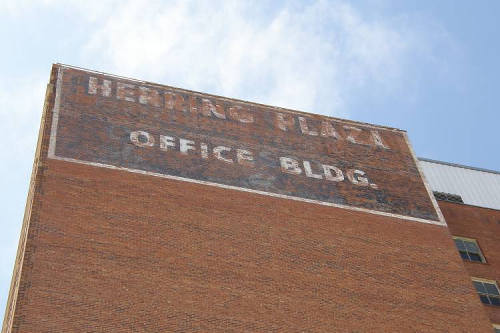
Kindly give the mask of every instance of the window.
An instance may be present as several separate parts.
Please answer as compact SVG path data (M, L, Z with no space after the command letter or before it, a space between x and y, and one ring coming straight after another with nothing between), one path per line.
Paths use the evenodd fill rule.
M480 250L476 240L467 238L459 237L453 237L454 241L462 259L470 261L486 263L486 261Z
M500 325L498 324L493 324L494 332L495 333L500 333Z
M473 284L479 295L481 302L485 304L500 306L500 293L497 285L495 281L475 278L472 278Z

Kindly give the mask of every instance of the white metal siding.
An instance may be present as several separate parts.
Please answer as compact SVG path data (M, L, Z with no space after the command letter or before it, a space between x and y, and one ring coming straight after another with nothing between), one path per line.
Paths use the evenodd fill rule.
M433 191L443 192L453 194L460 195L466 205L467 204L496 209L500 209L500 174L492 172L471 169L466 167L455 166L428 161L421 160L420 165L430 186Z

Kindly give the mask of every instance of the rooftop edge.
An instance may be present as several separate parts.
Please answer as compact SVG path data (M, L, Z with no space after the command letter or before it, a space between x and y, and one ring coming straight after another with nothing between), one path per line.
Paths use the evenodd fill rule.
M56 63L52 65L62 67L84 71L101 75L105 75L119 79L121 79L138 82L150 85L161 86L178 89L186 92L193 93L202 94L213 97L218 98L232 100L238 102L248 103L249 104L276 109L287 112L292 112L307 115L313 115L320 116L344 122L348 123L352 123L359 124L369 127L373 127L380 128L392 131L401 132L405 133L408 131L388 126L369 123L354 120L335 117L316 113L308 112L276 106L254 102L244 100L240 99L217 95L208 93L170 86L169 85L142 80L103 72L65 64L60 63Z
M500 172L498 171L481 168L463 165L455 163L440 161L426 158L418 157L416 158L420 161L421 161L450 166L466 169L496 174L500 175Z

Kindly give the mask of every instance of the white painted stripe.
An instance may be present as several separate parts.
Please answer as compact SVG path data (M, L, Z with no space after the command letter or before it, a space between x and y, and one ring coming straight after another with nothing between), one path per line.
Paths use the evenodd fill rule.
M60 157L55 155L55 151L57 130L57 125L59 117L62 79L63 75L63 69L61 65L58 70L58 75L56 85L56 94L53 113L48 158L80 164L117 170L175 180L188 182L198 184L213 186L221 188L269 196L284 199L321 205L384 216L406 220L442 226L446 226L444 220L440 211L438 211L439 221L425 219L402 215L390 213L357 207L303 198L263 191L222 184L169 175L134 169L87 161L70 158ZM410 150L416 163L416 158L410 146ZM437 205L434 199L433 204ZM407 140L406 133L405 140ZM427 184L426 187L429 191Z
M59 67L57 72L56 89L56 93L54 105L54 109L52 115L52 121L51 132L49 142L48 157L51 158L55 156L56 141L58 121L59 117L60 102L61 98L62 80L64 68Z
M213 186L221 188L259 194L284 199L316 204L368 213L419 222L444 226L447 226L443 222L390 213L339 204L303 198L280 194L245 188L234 186L182 177L163 174L141 170L115 166L101 163L84 161L77 159L53 156L52 159L75 163L117 170L169 179L188 182L198 184Z

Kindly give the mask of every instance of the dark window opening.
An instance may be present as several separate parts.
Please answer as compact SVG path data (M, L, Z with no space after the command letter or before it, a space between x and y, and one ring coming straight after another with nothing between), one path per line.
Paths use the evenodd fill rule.
M453 239L462 259L470 261L479 262L485 263L486 261L477 243L474 239L471 239L459 237L453 237Z
M457 203L464 203L460 195L453 194L449 193L433 191L434 195L437 200L452 202Z
M473 284L479 296L482 303L490 305L500 306L500 293L497 285L495 281L475 280L473 278Z

